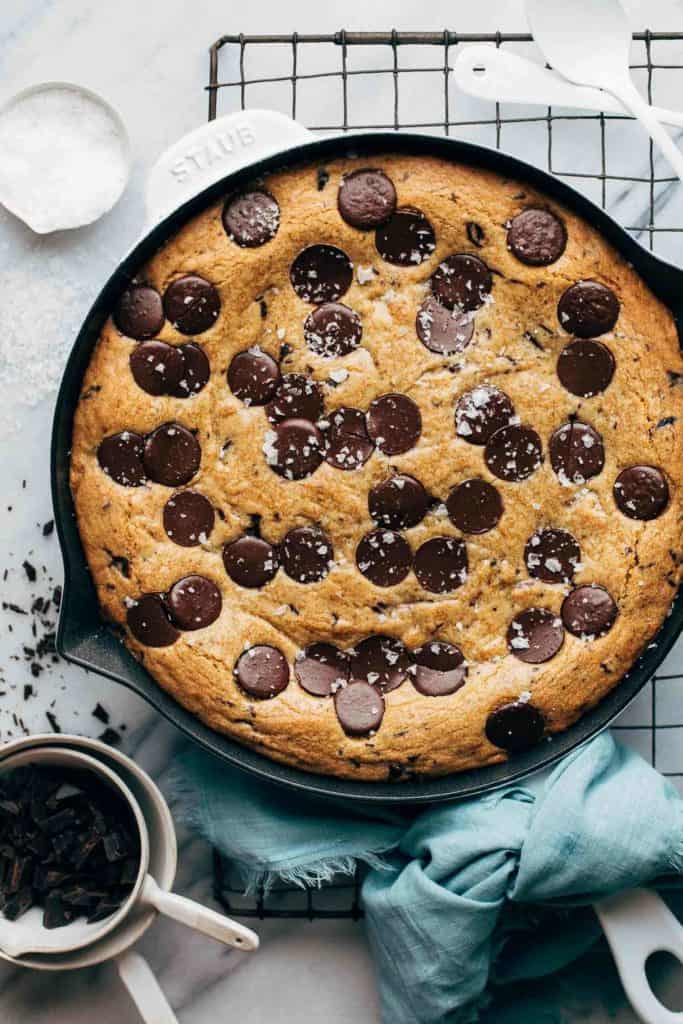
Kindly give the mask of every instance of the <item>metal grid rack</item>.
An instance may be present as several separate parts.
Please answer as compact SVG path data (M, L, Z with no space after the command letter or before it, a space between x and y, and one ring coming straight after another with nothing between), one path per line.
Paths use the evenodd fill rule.
M317 133L402 129L432 134L451 135L508 150L566 180L608 210L642 242L671 262L683 262L683 201L671 189L675 181L640 128L624 116L477 101L457 92L452 81L452 64L460 48L472 43L488 43L539 59L531 35L520 33L460 34L454 31L357 33L342 30L333 34L224 35L209 48L208 119L257 105L285 112ZM657 674L613 728L683 790L683 643L679 643ZM215 896L230 912L246 917L361 918L360 878L344 879L316 891L283 884L247 895L217 853L215 857ZM634 78L652 103L660 102L657 89L683 83L683 33L644 32L633 35L631 66Z

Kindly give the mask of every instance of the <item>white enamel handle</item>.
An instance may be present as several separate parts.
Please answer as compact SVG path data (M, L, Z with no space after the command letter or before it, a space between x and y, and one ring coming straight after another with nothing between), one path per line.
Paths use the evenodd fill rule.
M151 906L160 913L223 943L245 951L252 951L258 949L259 941L257 934L250 929L229 918L187 898L162 890L151 877L147 876L144 882L140 898L142 902Z
M139 1012L144 1024L179 1024L177 1019L147 962L138 953L128 950L116 957L116 965L120 976Z
M453 75L456 84L464 93L486 100L550 106L560 106L619 114L630 112L614 96L603 90L588 86L580 86L570 82L558 73L530 60L491 45L474 44L463 47L454 64ZM652 106L651 111L657 120L678 127L683 127L683 113Z
M645 967L648 957L656 951L668 951L683 963L683 928L660 897L651 890L635 889L602 900L595 904L595 909L614 957L624 988L633 1007L645 1024L683 1024L683 1012L673 1012L664 1007L654 994L647 979Z
M148 228L213 183L249 164L274 153L311 139L313 134L287 116L274 111L254 109L230 114L207 123L183 137L161 155L149 173L146 191L146 208Z

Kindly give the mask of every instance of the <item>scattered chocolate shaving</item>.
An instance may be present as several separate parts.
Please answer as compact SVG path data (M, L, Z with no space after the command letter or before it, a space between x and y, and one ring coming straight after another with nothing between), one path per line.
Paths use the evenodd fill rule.
M54 529L54 520L49 520L43 524L42 529L42 537L48 537L53 533Z
M37 578L37 573L35 568L28 560L24 560L22 564L24 570L29 581L29 582L34 583Z
M326 169L321 167L317 169L317 185L318 191L322 191L325 187L329 181L330 175Z
M54 712L48 710L46 712L46 716L54 733L59 733L62 731Z
M121 741L121 736L119 732L112 728L108 727L98 737L100 741L110 745L118 745Z
M92 712L93 717L99 720L103 724L108 726L110 719L109 713L104 709L102 705L98 702Z

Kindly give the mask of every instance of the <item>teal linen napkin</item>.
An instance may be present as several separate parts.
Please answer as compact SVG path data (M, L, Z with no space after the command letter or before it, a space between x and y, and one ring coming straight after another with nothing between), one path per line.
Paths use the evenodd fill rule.
M589 906L598 897L666 875L683 873L683 802L672 785L637 755L604 734L563 760L541 787L512 787L482 797L409 813L308 797L249 777L192 748L182 755L174 788L179 816L217 847L239 869L247 885L279 879L317 884L340 872L351 871L359 860L369 866L362 887L368 933L376 966L384 1024L461 1024L475 1019L490 981L505 982L543 975L559 969L587 950L599 936L599 925Z

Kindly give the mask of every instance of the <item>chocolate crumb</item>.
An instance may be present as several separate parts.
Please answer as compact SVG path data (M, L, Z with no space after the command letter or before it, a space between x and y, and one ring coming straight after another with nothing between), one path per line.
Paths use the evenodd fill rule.
M98 737L100 741L110 745L118 745L121 741L120 733L111 727L107 727Z
M52 729L53 733L61 733L61 728L53 711L46 711L46 716Z
M54 520L49 520L43 524L42 529L42 533L43 537L48 537L53 533L54 529Z
M28 560L24 560L22 566L29 582L34 583L37 578L37 572L35 568Z
M92 712L93 717L99 720L103 724L108 726L110 719L109 713L104 709L102 705L98 702Z
M330 175L326 169L321 167L317 169L317 185L318 191L322 191L325 187L329 181Z

